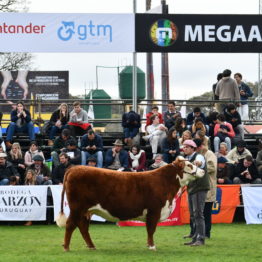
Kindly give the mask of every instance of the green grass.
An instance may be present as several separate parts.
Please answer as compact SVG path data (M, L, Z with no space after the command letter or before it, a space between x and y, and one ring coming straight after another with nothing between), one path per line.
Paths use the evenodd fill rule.
M138 262L143 261L185 262L228 261L249 261L261 261L262 257L262 225L250 225L234 223L235 224L227 224L213 225L212 234L212 238L206 241L206 245L201 247L196 247L184 246L182 236L189 233L189 226L162 227L158 227L155 236L155 243L157 247L157 252L149 251L146 246L146 230L142 227L118 227L112 224L91 224L90 228L91 236L97 248L97 251L91 251L86 248L83 240L78 230L74 232L71 243L71 252L64 252L61 245L63 241L64 231L56 226L34 225L30 227L18 226L0 226L0 261L3 262L35 262L56 261L54 262L82 261L103 262L134 261Z

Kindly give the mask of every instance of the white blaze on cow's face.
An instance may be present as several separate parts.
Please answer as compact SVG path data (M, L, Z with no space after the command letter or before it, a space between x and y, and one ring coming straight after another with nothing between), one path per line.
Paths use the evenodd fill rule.
M178 176L177 176L179 180L181 187L188 185L189 182L194 180L198 178L200 178L204 176L204 170L201 169L194 165L190 162L186 160L182 160L186 162L183 170L183 176L182 178ZM179 159L181 160L183 159Z

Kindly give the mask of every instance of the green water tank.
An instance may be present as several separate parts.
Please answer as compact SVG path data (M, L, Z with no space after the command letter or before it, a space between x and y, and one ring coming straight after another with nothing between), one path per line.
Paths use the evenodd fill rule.
M97 102L99 103L103 103L103 105L93 105L95 119L111 119L111 97L102 89L93 89L95 90L91 90L85 98L86 99L90 99L91 92L92 94L92 98L93 100L100 99L105 99L105 101ZM102 127L106 125L106 123L98 123L93 125L95 126L93 127ZM87 105L83 107L85 108L85 109L88 113L89 106ZM108 105L105 104L110 104Z
M132 99L132 93L133 73L133 66L127 66L120 72L119 77L119 94L121 99ZM146 97L145 80L145 74L138 66L137 68L137 96L139 99L143 99Z

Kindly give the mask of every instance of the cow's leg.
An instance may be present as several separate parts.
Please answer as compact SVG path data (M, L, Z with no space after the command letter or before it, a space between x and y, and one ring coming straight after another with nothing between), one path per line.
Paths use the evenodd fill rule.
M148 238L147 243L150 250L156 250L154 243L153 235L156 229L156 227L160 217L160 211L148 211L146 222L147 231L148 235Z
M69 251L69 247L72 234L75 229L77 225L77 219L72 213L72 211L71 211L66 223L66 230L64 240L64 245L63 243L64 249L65 251Z
M94 250L96 249L95 246L92 241L90 236L89 231L90 216L89 215L87 216L82 216L82 217L79 221L79 222L78 226L83 238L84 238L84 239L86 243L89 248L90 249L94 249Z

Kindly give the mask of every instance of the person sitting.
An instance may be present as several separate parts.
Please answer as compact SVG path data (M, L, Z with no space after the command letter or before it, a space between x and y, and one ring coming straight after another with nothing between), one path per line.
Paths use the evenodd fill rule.
M163 124L163 117L161 113L160 114L158 106L153 106L151 112L147 113L146 116L146 123L145 128L150 125L152 124L151 116L153 115L157 115L159 118L159 123Z
M82 158L81 163L82 165L86 165L87 159L91 156L96 158L97 160L97 167L103 168L103 141L101 136L97 134L96 134L94 130L88 130L86 134L82 137L81 142L81 154Z
M51 156L52 158L54 167L55 167L59 165L59 155L62 151L62 150L66 148L66 142L69 140L73 139L72 135L71 137L70 134L70 130L68 129L63 129L60 136L55 139L54 144L52 148Z
M118 139L113 143L114 147L112 148L107 150L105 158L105 167L109 169L121 171L126 170L128 170L128 154L123 148L123 144L121 140L119 139Z
M156 156L158 148L158 146L162 144L162 140L166 137L166 133L167 129L164 125L159 123L159 119L157 115L154 115L150 118L152 118L152 124L148 126L146 130L148 134L149 135L143 136L143 138L144 140L149 141L150 144L152 149L153 157L153 158Z
M31 166L34 162L33 158L35 157L33 156L40 155L44 160L45 162L45 158L43 152L40 150L36 141L32 141L30 144L29 150L27 151L26 152L24 158L24 162L26 166L27 167Z
M139 132L139 127L140 129L141 125L140 115L135 112L132 109L131 111L123 114L122 117L122 125L124 132L124 142L128 145L130 146L132 144L133 140L134 136L135 138Z
M70 158L65 152L59 154L59 160L60 164L53 169L52 172L52 183L55 185L62 185L63 183L64 176L67 169L72 166L69 160L70 160Z
M38 185L37 181L36 180L36 174L34 170L30 169L28 169L25 174L25 180L24 185Z
M149 170L153 170L164 166L168 164L167 163L163 161L163 157L162 154L157 154L154 160L154 163L149 166Z
M25 109L24 103L22 102L17 102L16 107L16 109L12 110L11 113L11 122L8 127L7 132L6 142L6 146L10 148L12 144L11 143L12 140L15 133L19 132L26 133L28 134L31 141L35 140L35 135L34 126L31 119L31 115L29 111Z
M174 101L170 101L167 106L168 108L168 109L164 114L164 122L165 126L169 129L173 126L174 126L177 118L182 116L180 112L176 110L176 105Z
M225 121L225 118L223 114L219 114L217 118L217 124L215 125L214 132L214 148L215 152L218 152L220 142L226 142L228 150L231 150L231 139L235 137L235 133L231 124Z
M19 143L13 143L11 147L11 149L9 153L8 154L7 161L11 162L18 172L20 177L20 183L23 184L24 184L24 176L26 167L24 162L24 158L22 153L21 148Z
M70 112L70 117L67 128L70 130L72 136L75 137L77 136L75 135L81 136L85 134L88 129L91 129L91 125L88 122L88 116L87 112L83 109L82 110L80 102L77 101L73 103L73 105L74 109Z
M131 146L130 150L128 153L128 163L129 163L128 167L131 171L135 172L144 171L146 170L146 155L144 150L140 149L140 146L138 145L135 145Z
M53 146L53 142L55 138L55 137L58 133L62 133L60 132L67 127L67 124L69 120L69 113L68 106L66 103L62 103L58 108L58 109L53 112L50 119L49 124L50 127L49 131L49 135L48 146Z
M194 138L196 139L200 139L202 142L203 146L209 149L210 149L210 141L208 136L206 136L204 131L200 130L196 131Z
M207 117L206 120L208 127L208 134L209 136L212 140L213 142L214 134L214 128L217 122L217 117L219 114L219 113L215 111L211 111Z
M221 142L219 146L219 151L214 154L218 157L216 158L223 157L227 160L227 163L231 163L234 164L234 161L231 161L231 160L227 158L228 151L227 148L227 144L225 142Z
M77 148L77 144L74 138L72 138L67 141L65 145L66 147L65 149L60 150L65 153L69 156L69 162L74 165L80 165L81 163L81 151Z
M91 156L87 159L87 164L86 165L88 166L97 167L97 159L95 157Z
M257 170L256 166L253 160L252 156L248 155L245 158L240 160L235 169L234 175L233 178L233 183L236 184L245 184L249 183L254 184L261 184L261 178L258 173Z
M41 155L37 155L33 157L34 163L30 166L27 168L26 173L28 169L33 169L36 174L36 178L37 184L42 185L52 185L51 174L49 169L44 163L44 159Z
M240 160L245 158L247 155L252 156L251 152L246 148L246 142L243 140L241 140L236 143L236 147L229 151L226 157L229 161L235 164L238 164Z
M12 164L13 163L11 163L7 161L7 157L6 153L0 153L0 186L8 185L12 176L15 176L17 181L18 182L20 178L19 174Z
M256 157L256 164L258 171L258 172L261 178L262 176L262 145L260 140L259 146L259 150Z
M231 124L235 132L237 138L238 135L243 141L244 137L244 127L243 127L240 115L236 109L236 106L233 104L228 104L226 108L224 110L225 120Z
M188 130L184 131L181 138L179 138L178 142L179 140L180 153L183 152L183 145L184 141L188 140L192 140L192 135L191 131Z
M206 125L206 118L204 114L199 107L195 107L192 112L188 114L186 120L187 128L190 130L196 119L201 119L201 120L204 125Z
M200 130L201 131L205 133L203 134L207 134L207 132L206 127L202 121L202 119L200 118L196 118L194 121L194 122L191 127L192 137L194 137L196 133L196 132Z
M176 158L180 153L179 143L177 137L177 133L175 129L175 127L173 127L169 129L167 137L164 138L162 144L162 150L163 158L164 162L169 163L170 163L176 159Z
M182 137L183 132L187 130L186 120L185 118L177 117L176 121L174 126L176 131L177 131L177 135L179 138Z
M217 184L232 184L231 178L232 174L231 170L233 169L231 168L229 168L228 162L226 158L222 156L220 156L219 158L218 156L218 160L217 177ZM234 169L233 170L234 172Z

